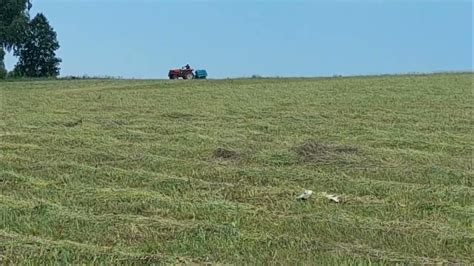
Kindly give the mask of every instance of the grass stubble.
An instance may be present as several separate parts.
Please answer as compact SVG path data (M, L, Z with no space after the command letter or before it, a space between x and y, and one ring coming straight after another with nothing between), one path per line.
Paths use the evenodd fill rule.
M192 263L306 263L329 264L354 263L474 263L473 234L472 73L403 76L301 79L250 79L197 81L113 80L30 81L0 83L1 106L0 143L0 258L2 263ZM344 200L340 205L317 195L322 192L335 193ZM304 202L294 200L305 189L316 191L316 195Z

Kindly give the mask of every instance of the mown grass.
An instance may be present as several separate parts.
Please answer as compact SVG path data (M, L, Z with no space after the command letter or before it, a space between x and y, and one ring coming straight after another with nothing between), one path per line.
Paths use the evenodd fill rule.
M472 73L412 76L311 79L272 79L181 81L74 80L0 83L1 108L0 163L0 256L2 263L175 263L179 262L244 263L310 263L327 264L380 262L437 263L473 263L473 196ZM332 203L318 195L322 192L335 193L344 200L341 204ZM310 200L302 202L294 200L306 188L316 192Z

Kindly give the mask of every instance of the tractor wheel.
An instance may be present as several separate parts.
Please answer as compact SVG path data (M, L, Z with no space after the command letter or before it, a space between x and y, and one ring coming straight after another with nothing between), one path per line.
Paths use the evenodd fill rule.
M190 73L186 75L185 78L186 79L193 79L194 77L194 75Z

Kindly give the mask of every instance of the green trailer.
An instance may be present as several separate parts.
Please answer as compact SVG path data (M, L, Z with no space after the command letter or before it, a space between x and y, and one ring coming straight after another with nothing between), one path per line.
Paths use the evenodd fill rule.
M196 70L195 73L194 77L197 79L206 79L208 75L206 70L202 70L202 69L200 70Z

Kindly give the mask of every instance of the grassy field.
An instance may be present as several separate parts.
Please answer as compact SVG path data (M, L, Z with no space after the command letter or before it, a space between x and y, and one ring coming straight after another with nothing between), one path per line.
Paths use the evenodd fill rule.
M153 263L157 262L266 263L339 263L400 262L423 263L451 262L474 263L473 150L473 73L403 76L302 79L256 79L185 81L105 80L29 81L0 83L1 106L0 159L0 262L26 263ZM313 196L307 202L294 199L305 189L314 190ZM333 193L341 197L342 203L334 203L321 196L322 192Z

